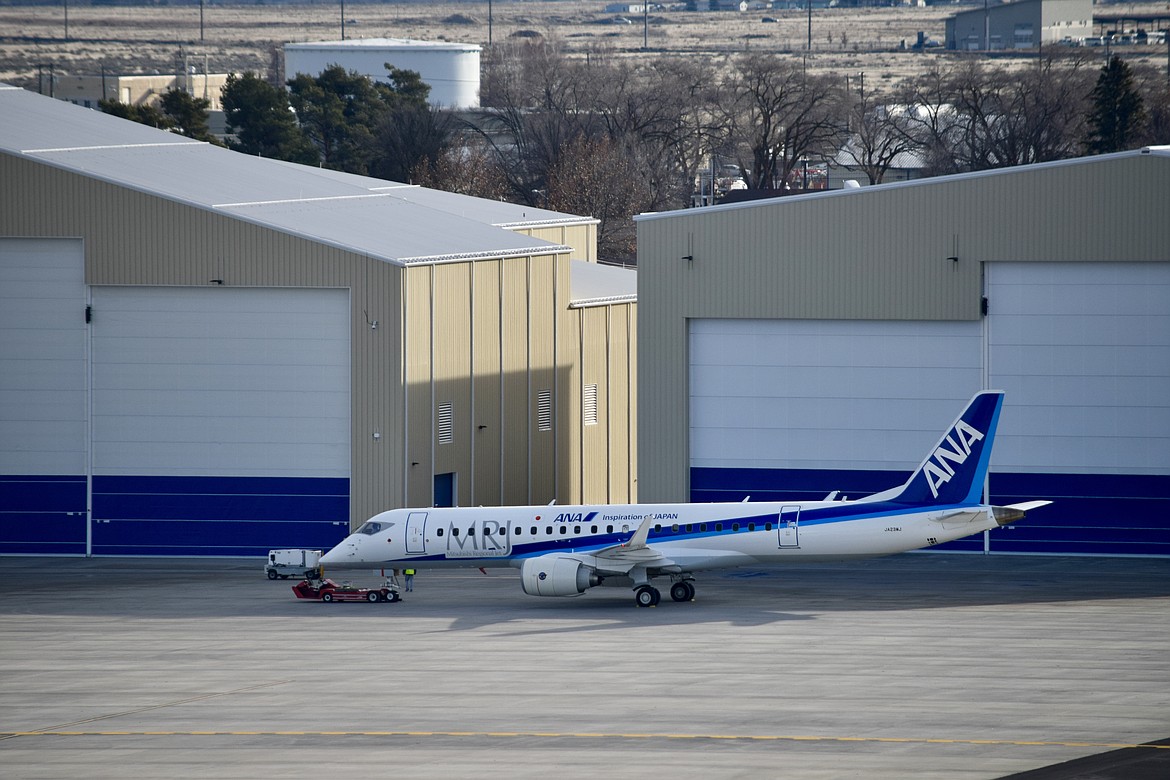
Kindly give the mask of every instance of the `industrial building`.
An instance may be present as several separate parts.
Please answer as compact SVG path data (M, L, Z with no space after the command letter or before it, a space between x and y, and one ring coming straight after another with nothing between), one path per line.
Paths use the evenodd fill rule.
M635 274L596 263L596 220L251 157L0 84L0 554L251 555L286 547L329 547L371 514L393 507L633 500L635 496Z
M372 80L385 83L388 79L387 63L399 69L418 72L422 81L431 87L428 100L433 106L458 110L479 108L481 49L479 45L384 38L316 42L288 43L284 45L286 83L300 73L316 76L332 65L340 65L348 71L354 71Z
M1066 39L1080 40L1091 34L1093 22L1092 0L1018 0L1014 2L997 3L958 13L946 20L945 31L945 47L952 50L984 51L1032 49Z
M646 501L782 500L865 495L902 483L969 398L980 389L1004 389L1006 397L989 479L990 500L1002 504L1033 498L1055 501L1014 526L953 545L958 550L1031 553L1169 555L1170 542L1170 377L1170 146L1081 159L638 217L640 358L639 363L639 500Z

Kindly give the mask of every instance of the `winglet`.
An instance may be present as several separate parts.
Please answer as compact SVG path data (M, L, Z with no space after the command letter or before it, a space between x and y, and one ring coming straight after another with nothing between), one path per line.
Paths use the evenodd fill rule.
M648 534L653 521L653 517L652 513L647 513L642 523L627 543L622 546L628 549L635 549L647 547Z

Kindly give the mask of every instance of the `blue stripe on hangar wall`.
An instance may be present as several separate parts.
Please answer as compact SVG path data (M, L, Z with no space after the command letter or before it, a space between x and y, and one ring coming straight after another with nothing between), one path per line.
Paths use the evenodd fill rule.
M1170 555L1170 475L990 474L991 502L1002 505L1036 499L1052 499L1055 504L1029 513L1025 521L990 532L991 552L1046 554L1139 555ZM860 498L904 483L906 472L869 470L821 470L695 467L691 469L691 500L697 502L740 501L747 495L753 501L820 500L834 490L847 497ZM982 535L936 547L937 550L983 552Z
M0 475L0 554L77 555L85 555L86 531L86 480L83 476Z
M262 556L274 548L329 548L348 533L349 478L199 477L159 477L99 476L93 480L93 555ZM85 555L85 477L0 477L0 554Z

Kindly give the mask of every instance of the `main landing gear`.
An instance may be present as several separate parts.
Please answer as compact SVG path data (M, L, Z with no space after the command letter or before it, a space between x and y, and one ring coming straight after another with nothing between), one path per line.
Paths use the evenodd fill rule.
M693 601L696 593L693 581L689 580L677 580L670 587L670 596L673 601L680 602ZM635 600L638 607L654 607L661 601L661 593L651 585L647 584L635 589Z

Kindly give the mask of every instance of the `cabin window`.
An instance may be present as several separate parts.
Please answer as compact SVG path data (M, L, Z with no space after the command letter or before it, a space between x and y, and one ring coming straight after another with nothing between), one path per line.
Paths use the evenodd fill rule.
M768 531L772 530L772 525L770 522L765 524L765 530Z
M574 534L578 534L579 535L581 531L581 526L579 525L574 525Z
M707 530L707 524L703 522L700 526L700 532L704 532L704 534Z
M738 532L740 527L738 523L733 523L732 526L732 531L734 532Z
M474 527L470 527L467 531L467 536L474 536Z
M546 534L548 535L552 535L553 531L551 526L546 526Z
M457 528L452 528L451 530L452 534L455 538L459 536L459 529Z
M692 528L693 528L692 524L686 524L685 529L688 533L692 532Z
M559 534L564 535L567 533L566 526L562 525L561 524Z
M444 529L440 528L436 530L436 535L441 538L444 534Z
M607 528L606 533L613 533L614 527L611 525L607 525L606 530Z
M501 535L507 535L508 531L508 527L500 527L498 530Z
M591 533L595 535L598 531L598 527L596 525L592 525L594 526L591 526Z
M533 537L534 536L536 535L538 531L537 527L533 526L530 529L530 533Z
M715 526L715 531L718 532L722 532L723 528L723 527L722 523L716 523Z
M755 530L755 526L754 522L748 524L748 529L749 531L753 531Z
M679 529L679 525L677 524L673 524L671 528L672 533L678 533Z

